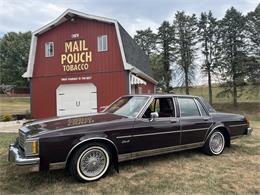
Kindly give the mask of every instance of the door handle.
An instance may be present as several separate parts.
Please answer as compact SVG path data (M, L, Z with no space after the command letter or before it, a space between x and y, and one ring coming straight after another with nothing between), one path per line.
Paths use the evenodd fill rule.
M177 123L177 120L173 119L171 119L170 122L173 123Z
M211 119L209 118L203 118L204 121L209 121Z

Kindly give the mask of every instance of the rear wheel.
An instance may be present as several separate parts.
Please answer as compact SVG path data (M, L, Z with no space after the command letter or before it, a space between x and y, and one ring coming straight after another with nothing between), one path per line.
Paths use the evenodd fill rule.
M71 160L69 166L69 170L71 175L75 178L80 181L92 181L100 179L107 171L109 167L110 163L110 153L108 149L105 145L97 143L95 144L90 144L83 146L76 151Z
M208 154L209 155L219 155L223 152L225 145L225 138L222 132L217 130L213 132L208 139L203 148L204 153Z

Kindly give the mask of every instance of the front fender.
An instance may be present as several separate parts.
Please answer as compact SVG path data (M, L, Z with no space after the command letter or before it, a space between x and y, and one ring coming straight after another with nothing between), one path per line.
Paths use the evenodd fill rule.
M87 143L92 142L99 142L103 143L107 145L111 151L110 151L112 155L113 160L113 164L114 164L116 170L119 172L118 167L118 149L114 142L107 137L107 135L103 134L97 134L93 135L89 134L91 135L86 135L82 136L76 144L72 147L67 156L65 161L66 165L68 164L73 154L77 149L78 148Z

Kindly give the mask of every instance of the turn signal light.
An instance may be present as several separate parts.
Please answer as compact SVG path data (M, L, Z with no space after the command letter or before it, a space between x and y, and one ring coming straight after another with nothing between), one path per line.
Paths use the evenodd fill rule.
M37 142L36 140L32 142L32 154L37 154L38 152L38 140Z
M38 139L34 139L36 140L26 140L25 145L25 149L24 147L25 152L25 156L34 156L39 154L39 143Z

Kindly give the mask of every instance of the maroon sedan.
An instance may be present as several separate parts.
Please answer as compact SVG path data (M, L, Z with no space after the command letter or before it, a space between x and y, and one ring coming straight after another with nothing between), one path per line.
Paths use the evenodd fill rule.
M225 147L229 147L231 143L231 139L244 135L250 134L252 130L247 119L241 115L216 112L211 106L200 97L168 94L162 95L148 95L137 95L123 96L110 105L104 112L93 114L78 115L54 118L29 123L19 129L19 136L16 142L9 147L9 161L13 161L18 165L31 165L35 166L40 170L46 170L55 168L66 167L73 177L81 181L92 181L101 178L107 171L111 164L118 170L118 163L123 161L177 151L195 148L202 148L205 153L209 155L218 155L222 153Z

